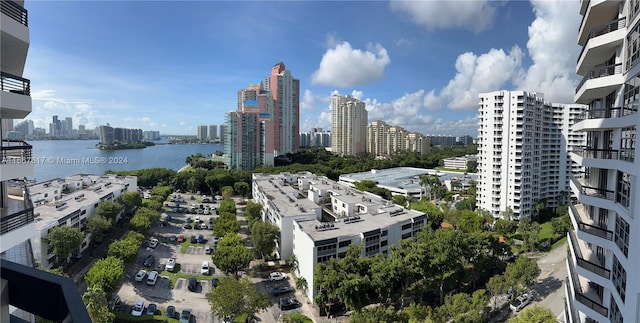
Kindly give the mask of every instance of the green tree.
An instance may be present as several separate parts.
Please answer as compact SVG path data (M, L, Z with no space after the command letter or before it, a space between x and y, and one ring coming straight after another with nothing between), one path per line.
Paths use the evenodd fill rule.
M85 275L85 280L89 288L94 287L100 287L108 294L112 294L117 290L119 283L123 276L124 270L123 260L110 256L109 256L95 262L95 263Z
M162 209L162 203L159 202L154 200L148 199L144 199L141 204L142 207L158 211Z
M222 195L225 200L230 199L233 194L234 191L232 186L226 186L222 187Z
M218 219L214 220L214 227L213 231L216 236L220 237L224 236L229 233L238 233L240 230L240 225L237 219L236 215L228 212L220 212L220 215Z
M84 236L77 228L69 226L63 225L54 227L50 232L48 236L49 242L54 247L54 254L57 256L58 260L65 263L68 258L79 249L84 240Z
M290 272L295 275L298 275L299 273L299 262L296 255L294 254L293 254L288 261L288 264L290 268Z
M403 207L406 207L407 205L407 198L405 195L397 194L399 195L394 195L392 198L392 202Z
M539 241L539 236L541 228L539 223L535 222L531 222L528 217L523 217L520 221L518 227L518 232L522 235L523 241L525 248L529 251L534 251Z
M111 243L108 247L108 251L107 255L115 257L120 259L125 262L129 262L135 259L139 248L145 236L134 232L130 230L126 238L121 240L117 240Z
M521 256L516 259L516 261L508 264L504 273L504 276L507 286L513 287L515 290L519 292L527 290L534 285L540 273L540 269L534 259L530 259L526 257Z
M136 213L132 218L130 221L130 227L137 232L141 233L142 234L146 234L151 227L151 222L148 217L145 216L141 214Z
M262 204L253 202L254 201L249 200L246 205L244 209L244 214L247 224L248 227L251 228L253 224L262 219L262 212L263 208Z
M478 232L482 230L481 226L483 219L479 215L472 211L464 209L461 213L459 218L458 225L461 230L466 233L474 232Z
M101 216L110 220L112 224L116 223L118 215L122 213L123 207L119 203L112 201L106 200L99 203L98 207L95 214L97 216Z
M228 199L220 202L219 211L221 213L226 212L231 213L235 215L237 212L236 206L234 201L230 199Z
M251 228L251 237L253 244L254 248L261 254L263 258L272 254L276 246L276 241L280 236L280 231L278 227L272 224L267 222L260 221L253 224Z
M506 220L512 220L514 215L514 211L509 207L507 207L507 209L501 213L502 218Z
M458 274L464 269L465 261L464 256L465 256L468 244L463 233L449 229L442 229L434 231L427 229L420 232L418 236L418 240L426 250L429 256L428 263L432 281L436 284L440 297L440 302L444 302L445 288L445 284L448 279Z
M160 218L160 215L158 211L151 209L143 207L139 208L138 208L135 214L138 215L144 216L144 217L148 218L151 224L158 222Z
M228 233L219 241L218 246L214 252L213 259L214 264L221 270L227 274L231 274L235 277L237 277L239 271L248 267L250 262L253 258L251 251L245 247L241 238L237 233Z
M497 301L499 296L504 294L508 291L509 287L503 275L493 275L489 280L486 285L486 287L491 293L492 298L493 302L493 307L496 308L497 306Z
M246 278L238 279L234 277L230 277L221 281L218 287L212 290L210 294L210 300L212 311L217 317L232 316L238 316L242 314L247 314L251 316L261 311L265 310L271 305L267 296L259 292L253 283Z
M64 270L62 267L54 267L47 269L42 269L45 271L61 276L65 277L69 277L69 276Z
M359 311L353 312L350 319L350 323L358 323L381 322L408 322L408 316L405 312L401 311L397 311L393 306L383 306L377 305L375 306L367 307Z
M243 197L243 199L247 197L250 192L251 189L248 183L241 181L239 182L235 182L233 188L234 186L234 190Z
M82 299L85 305L92 322L97 323L111 323L115 320L115 315L109 311L107 302L107 298L105 292L98 286L93 286L95 287L88 288L86 292L82 295Z
M464 293L448 294L443 305L437 309L438 315L447 321L451 319L455 322L482 322L486 321L484 312L488 299L484 290L477 290L471 295Z
M534 305L527 308L521 312L518 316L510 318L507 323L528 323L532 322L541 323L556 323L557 321L555 317L555 314L548 309L538 305Z
M142 198L139 192L135 191L130 191L123 193L121 196L121 202L123 206L126 213L130 214L135 207L137 207L141 206L142 202Z
M494 224L495 230L498 233L504 236L506 236L515 233L515 232L517 228L517 223L511 220L497 219Z
M300 290L305 294L307 293L308 285L308 284L307 280L303 277L298 277L297 279L296 277L295 283L296 289Z
M112 227L112 223L110 219L102 216L95 215L88 218L86 223L87 231L96 237L101 237L105 233L109 231Z

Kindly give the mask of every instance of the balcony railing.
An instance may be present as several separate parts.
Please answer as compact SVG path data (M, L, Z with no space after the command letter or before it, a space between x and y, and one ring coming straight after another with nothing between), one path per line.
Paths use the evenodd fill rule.
M569 273L569 275L573 275L573 283L574 297L576 300L589 308L606 317L608 316L608 309L600 304L600 302L592 300L592 299L585 295L579 282L575 272L575 268L570 258L568 258L569 267L572 272ZM568 287L570 283L568 276L565 281Z
M607 189L587 186L580 182L576 176L581 176L579 175L572 175L571 180L574 184L579 190L582 195L601 198L613 201L615 198L615 192Z
M583 112L576 118L576 122L582 121L586 119L616 118L623 117L637 112L637 107L633 108L625 107L611 107L613 108L597 109L590 109Z
M584 45L577 59L578 62L588 44L589 39L597 37L626 27L626 16L601 25L591 28L588 34Z
M0 72L0 89L3 91L15 93L30 96L30 80L17 76L4 72ZM0 1L2 4L5 1Z
M23 196L23 207L17 212L9 214L2 214L2 217L0 219L0 234L4 234L33 222L34 222L34 207L30 197L29 192L25 185Z
M587 147L577 147L573 149L573 153L574 153L584 158L606 159L610 159L617 160L618 158L618 150L608 149L602 149Z
M32 146L25 141L15 140L2 140L0 143L0 164L23 163L30 163L32 160Z
M1 13L6 15L24 25L28 27L28 11L13 1L7 0L2 0L0 3L0 9Z
M8 304L45 319L56 322L92 322L89 316L74 281L68 278L12 262L1 258L0 273L1 278L7 281L8 294Z
M596 274L609 280L611 276L610 270L600 265L594 263L583 258L581 250L578 242L573 231L569 231L570 241L572 245L575 252L576 262L578 266L586 270ZM572 265L571 260L569 260L571 265Z
M598 78L622 73L622 64L620 63L618 64L612 65L596 68L589 70L581 81L576 88L575 93L577 94L586 81L589 80Z
M570 207L573 213L576 217L575 219L578 224L578 228L579 230L598 237L611 241L613 241L613 232L603 228L593 225L582 222L576 206L570 203Z

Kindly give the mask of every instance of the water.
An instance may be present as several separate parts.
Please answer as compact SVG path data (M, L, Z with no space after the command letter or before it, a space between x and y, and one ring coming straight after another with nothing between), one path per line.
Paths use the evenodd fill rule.
M132 170L158 167L178 170L186 165L185 161L188 156L200 153L204 155L211 154L217 151L224 151L224 144L190 144L168 145L166 140L156 142L156 145L141 149L103 150L95 148L98 140L55 140L53 141L28 141L33 146L34 168L34 179L39 182L54 178L63 178L77 173L102 174L108 170Z

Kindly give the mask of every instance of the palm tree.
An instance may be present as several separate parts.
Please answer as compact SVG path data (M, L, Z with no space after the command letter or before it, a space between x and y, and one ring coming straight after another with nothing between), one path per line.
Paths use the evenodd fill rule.
M305 295L306 295L308 286L308 282L307 281L304 277L300 277L296 279L296 289L301 290L302 290Z
M292 255L289 260L288 263L288 264L290 267L290 272L295 275L298 275L299 273L299 263L297 257L294 255Z

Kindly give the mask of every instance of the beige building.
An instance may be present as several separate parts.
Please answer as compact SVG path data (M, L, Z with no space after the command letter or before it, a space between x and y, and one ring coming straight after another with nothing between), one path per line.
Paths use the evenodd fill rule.
M341 156L350 155L366 152L366 134L368 119L368 113L365 107L365 103L349 96L345 96L333 95L331 99L332 141L332 152Z
M380 156L390 155L402 151L414 151L423 154L428 154L430 150L430 141L428 137L420 133L408 131L401 127L389 125L383 121L377 120L370 123L367 127L367 152Z

